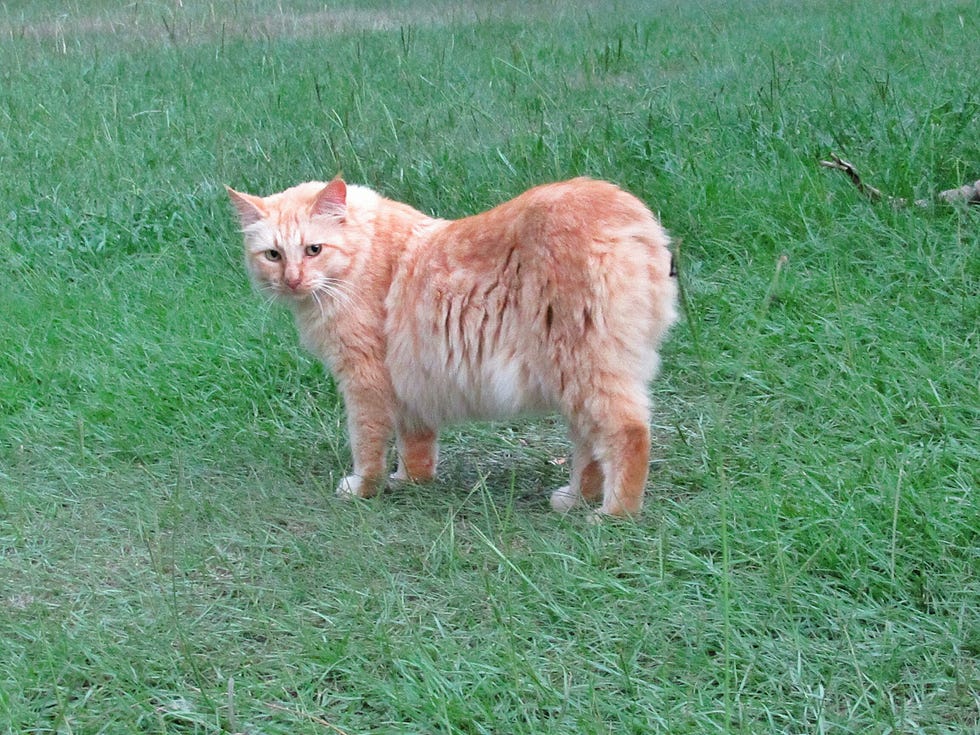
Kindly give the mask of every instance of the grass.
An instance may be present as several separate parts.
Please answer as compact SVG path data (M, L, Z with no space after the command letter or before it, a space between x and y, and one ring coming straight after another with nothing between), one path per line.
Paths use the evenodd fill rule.
M921 196L980 177L980 90L974 70L978 19L972 2L658 2L494 4L392 3L115 3L0 4L0 309L0 733L966 733L980 730L980 447L977 439L980 246L976 208L895 209L872 205L816 161L833 150L857 163L868 180L895 196ZM541 181L585 173L619 182L649 202L678 239L686 316L665 347L663 377L654 385L656 437L646 515L638 523L591 526L579 514L561 519L547 510L547 491L563 482L567 449L560 425L549 419L447 429L441 482L356 504L335 501L331 490L349 466L341 408L331 378L299 348L288 317L250 293L223 183L261 194L336 172L445 217L478 211Z

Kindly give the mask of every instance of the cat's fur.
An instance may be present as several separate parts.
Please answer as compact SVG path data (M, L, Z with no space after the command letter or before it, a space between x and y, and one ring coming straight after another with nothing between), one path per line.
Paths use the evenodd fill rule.
M354 469L338 486L338 494L368 497L385 483L387 443L394 432L399 460L393 479L420 481L431 479L436 471L438 427L469 418L496 419L524 412L558 411L568 420L573 447L570 484L552 493L552 506L565 511L583 500L601 500L601 514L630 515L640 512L649 461L649 404L647 385L658 368L658 346L676 316L677 286L672 277L668 236L641 201L609 183L581 178L534 188L488 212L454 221L435 219L360 186L348 186L341 180L305 183L264 199L228 189L243 226L248 269L254 282L292 306L304 344L323 359L338 381L346 406Z

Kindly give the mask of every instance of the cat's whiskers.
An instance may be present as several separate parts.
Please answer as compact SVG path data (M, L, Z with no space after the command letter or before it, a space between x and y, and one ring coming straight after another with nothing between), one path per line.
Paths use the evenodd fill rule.
M310 295L317 307L320 313L321 317L325 315L325 310L323 302L321 300L321 296L318 290L315 289L310 292Z
M349 307L355 303L355 295L351 282L328 277L319 277L314 283L311 292L322 313L325 308L319 297L323 296L335 302L338 306Z
M278 291L272 284L266 283L255 284L255 290L261 297L260 303L262 320L268 319L270 315L274 310L277 305L281 303L281 297Z
M257 286L257 291L262 297L263 305L268 312L280 298L280 292L275 286L269 283L262 283Z

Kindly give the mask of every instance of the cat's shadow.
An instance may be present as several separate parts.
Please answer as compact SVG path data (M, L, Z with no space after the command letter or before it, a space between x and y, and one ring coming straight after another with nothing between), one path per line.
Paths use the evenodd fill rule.
M449 499L455 505L472 503L475 497L486 496L496 503L506 503L528 509L550 510L549 497L551 491L568 483L570 445L561 421L554 418L540 418L501 423L474 423L446 429L440 435L440 457L436 479L423 484L393 484L383 492L387 503L398 506L418 505L420 499L431 497Z

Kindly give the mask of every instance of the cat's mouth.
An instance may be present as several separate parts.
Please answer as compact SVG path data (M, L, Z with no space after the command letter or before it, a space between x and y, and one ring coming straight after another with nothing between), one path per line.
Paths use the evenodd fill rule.
M272 297L297 304L313 301L317 303L322 310L329 304L346 304L351 302L354 297L351 291L351 285L343 280L323 277L312 281L306 280L290 284L283 280L267 281L265 288Z
M309 284L303 283L296 283L292 284L284 282L277 283L275 289L278 296L289 299L296 300L303 300L311 297L315 291Z

